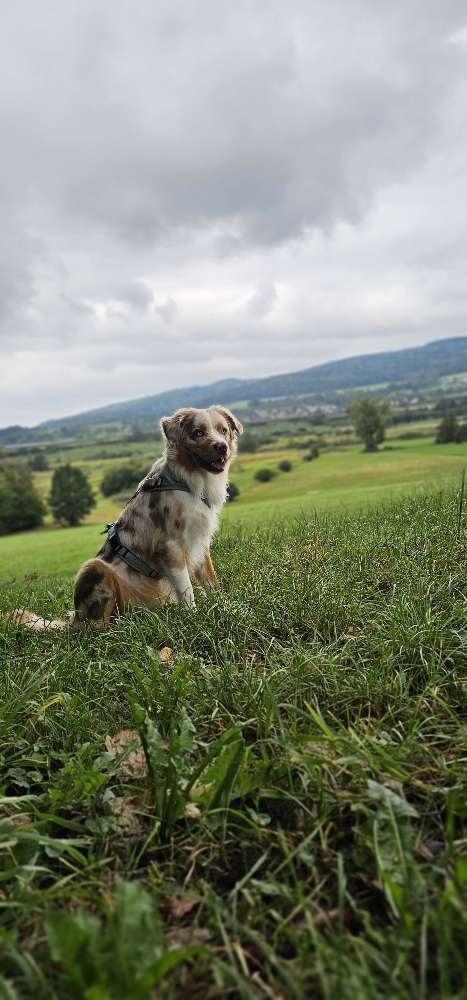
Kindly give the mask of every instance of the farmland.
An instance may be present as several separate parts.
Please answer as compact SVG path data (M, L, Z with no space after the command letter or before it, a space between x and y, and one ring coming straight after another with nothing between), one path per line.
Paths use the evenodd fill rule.
M310 440L311 428L292 431L287 423L266 427L262 433L268 442L252 453L240 453L232 468L231 480L239 487L240 496L223 510L222 518L223 530L259 525L265 522L304 513L360 509L384 499L446 486L459 481L467 461L467 443L437 446L434 442L434 422L417 423L390 428L384 448L375 454L366 454L358 442L349 443L350 430L325 427L312 430L314 441L327 441L318 458L311 462L304 461L305 443ZM84 445L51 455L52 470L34 475L39 492L45 497L49 493L53 467L64 460L79 465L89 476L97 498L97 504L78 529L54 529L49 514L45 529L0 538L0 580L16 578L33 573L72 574L79 563L95 554L100 543L99 530L118 515L127 495L104 498L98 488L107 469L132 457L147 468L160 452L160 442L131 445L112 444L103 449L105 457L96 457L96 445ZM269 483L259 483L254 474L262 467L270 467L277 473ZM291 461L292 469L287 473L278 472L277 465L284 460Z

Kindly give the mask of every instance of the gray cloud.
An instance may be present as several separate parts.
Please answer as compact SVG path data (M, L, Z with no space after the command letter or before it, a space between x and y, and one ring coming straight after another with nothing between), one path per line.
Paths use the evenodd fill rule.
M264 284L253 293L249 298L246 305L246 314L254 317L263 317L268 315L273 308L278 296L274 284Z
M232 6L226 0L188 5L169 0L93 4L91 0L45 1L36 7L20 0L2 13L0 125L4 139L0 169L0 352L0 423L37 420L172 385L296 368L338 356L465 332L466 197L464 119L467 54L467 14L461 0L415 0L384 5L365 0L292 0L287 9L277 0L264 7L250 0Z

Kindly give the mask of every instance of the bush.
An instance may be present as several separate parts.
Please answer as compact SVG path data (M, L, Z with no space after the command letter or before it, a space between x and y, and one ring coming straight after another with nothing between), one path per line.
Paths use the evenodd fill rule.
M456 442L459 431L459 427L456 415L452 412L448 412L442 419L437 429L436 443L440 444Z
M51 491L49 498L49 503L56 521L65 523L70 526L77 526L83 517L95 506L96 500L87 476L77 467L68 464L58 467L54 472Z
M239 439L238 444L238 452L254 452L258 449L259 442L257 437L249 431L247 429Z
M312 447L308 453L303 456L303 461L311 461L315 459L319 458L320 452L319 446L316 444L312 446Z
M262 482L267 482L273 479L275 475L275 473L272 469L268 468L261 468L255 473L254 477L257 481Z
M282 472L290 472L292 469L292 464L290 461L286 460L282 460L282 461L278 463L278 469Z
M28 463L31 470L36 472L41 471L47 471L49 468L49 464L46 456L43 452L39 452L30 459Z
M101 493L105 496L110 496L125 490L131 492L135 491L140 481L146 474L147 470L146 466L135 465L135 463L125 463L127 464L117 465L112 467L105 473L100 486Z
M40 526L43 522L46 507L35 490L30 470L24 466L11 463L0 468L0 535L26 530Z
M233 502L240 493L239 487L233 482L229 482L227 486L227 502Z

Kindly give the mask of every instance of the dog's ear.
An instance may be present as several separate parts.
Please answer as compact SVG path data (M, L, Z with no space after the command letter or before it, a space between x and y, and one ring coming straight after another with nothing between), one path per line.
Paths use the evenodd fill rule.
M178 410L171 416L162 418L160 422L160 427L163 435L169 444L173 446L177 444L180 438L180 434L188 419L193 417L194 411L188 408Z
M217 406L213 407L220 412L225 418L229 424L232 430L239 434L243 433L243 427L241 423L230 410L223 406Z

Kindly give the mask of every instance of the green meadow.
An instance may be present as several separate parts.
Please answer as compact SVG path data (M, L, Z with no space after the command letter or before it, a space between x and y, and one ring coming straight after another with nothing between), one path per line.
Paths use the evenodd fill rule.
M8 613L20 605L49 618L65 616L72 603L72 577L82 561L98 551L103 524L117 516L125 498L103 498L98 487L109 466L128 459L128 446L82 446L51 455L52 470L34 475L38 488L47 496L54 464L69 459L88 472L99 503L80 528L56 528L49 519L43 529L0 538L0 998L7 1000L143 1000L193 998L368 1000L464 1000L467 977L467 859L465 765L467 757L466 502L463 472L467 463L467 444L436 446L432 423L391 429L383 449L366 455L345 429L320 428L321 457L303 462L308 430L275 427L256 452L239 455L231 472L240 497L225 507L213 554L222 588L209 596L197 591L197 609L132 610L110 628L35 632L14 624ZM158 454L146 441L136 449L147 467ZM269 483L258 483L254 473L267 466L277 473ZM288 473L276 468L286 458L293 466ZM131 742L122 748L122 729Z
M406 433L404 426L389 434L384 448L375 454L365 454L360 444L342 445L332 438L329 447L313 462L303 462L304 450L293 446L299 438L286 439L280 448L276 441L251 454L240 454L233 465L231 478L240 488L240 496L222 512L222 530L253 527L265 522L304 513L352 510L366 507L385 499L430 489L443 488L459 480L467 463L467 444L436 445L432 436L433 426L425 424L418 428L420 436L406 440L393 435ZM81 527L70 529L55 529L49 518L45 529L0 538L0 580L17 579L35 572L42 574L73 574L81 561L94 555L101 544L99 533L107 522L117 517L126 497L106 498L100 494L99 485L107 468L129 457L97 459L88 456L89 449L82 447L70 459L89 474L98 502ZM142 464L148 467L158 454L158 446L153 450L146 444L138 446ZM52 472L34 474L36 483L43 496L49 493ZM259 483L254 477L257 470L268 466L277 473L269 483ZM278 472L277 466L284 458L293 464L289 473ZM59 459L68 458L65 452Z
M362 509L306 512L262 524L240 524L241 503L226 512L230 522L215 541L214 557L222 583L220 592L197 596L197 610L170 608L124 614L109 631L31 632L4 619L0 624L0 996L8 1000L154 1000L158 998L322 998L326 1000L464 1000L467 977L466 590L467 553L464 497L460 488L440 488L444 476L457 474L447 459L435 492L424 493L412 477L407 495ZM67 531L50 530L15 539L3 571L0 604L5 613L21 603L48 617L64 614L71 604L71 572L86 548L95 548L95 525ZM392 489L398 486L391 453L380 454ZM326 478L326 456L310 464L309 476ZM39 576L25 580L18 572L19 552L25 568L38 568ZM130 732L124 752L116 733ZM264 511L260 501L242 507Z

